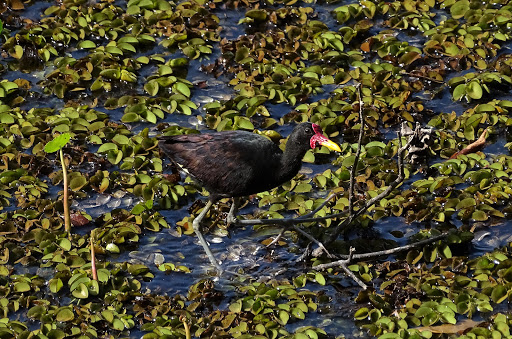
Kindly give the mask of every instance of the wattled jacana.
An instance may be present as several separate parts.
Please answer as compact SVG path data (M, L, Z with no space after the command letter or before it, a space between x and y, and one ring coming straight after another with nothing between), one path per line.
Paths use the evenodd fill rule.
M228 223L235 221L236 198L268 190L284 183L293 178L300 170L303 158L308 149L322 145L332 150L340 152L339 146L324 136L319 125L309 123L301 123L295 127L288 139L284 152L274 143L265 137L251 132L241 131L211 132L207 133L159 137L159 147L172 161L184 169L202 184L210 192L209 201L198 216L193 220L193 228L210 261L218 270L222 271L211 251L200 230L200 223L213 203L224 197L231 197L235 198L227 219Z

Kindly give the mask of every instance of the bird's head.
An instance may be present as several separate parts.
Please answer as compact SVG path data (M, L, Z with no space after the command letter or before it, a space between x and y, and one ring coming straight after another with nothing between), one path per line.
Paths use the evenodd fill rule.
M310 139L310 147L313 149L319 145L324 146L331 150L339 152L341 152L339 145L330 140L326 137L323 134L323 132L320 126L316 124L312 123L311 122L311 127L307 126L305 132L307 133L311 133L312 135Z

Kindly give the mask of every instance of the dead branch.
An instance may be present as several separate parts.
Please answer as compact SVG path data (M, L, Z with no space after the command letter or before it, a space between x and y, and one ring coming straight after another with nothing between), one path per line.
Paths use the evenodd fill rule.
M338 267L342 267L343 265L347 265L350 261L347 264L347 260L354 260L371 259L389 255L401 252L417 247L432 243L438 240L445 238L450 233L444 233L433 237L410 244L383 251L369 252L369 253L350 255L342 255L340 260L324 264L314 266L314 270L324 270L329 268Z
M415 77L419 79L422 79L441 84L447 84L442 80L440 80L426 76L421 75L417 74L410 73L405 71L401 71L400 74L403 75L411 77Z
M404 172L403 155L413 142L420 135L421 129L418 124L405 145L399 148L397 152L398 162L398 177L383 191L380 194L369 200L359 209L355 212L347 217L343 222L339 224L327 244L328 244L335 240L343 230L359 216L365 212L376 203L391 193L397 186L401 184L404 179ZM293 218L269 219L237 220L237 224L246 225L263 225L267 224L284 225L294 225L302 223L315 222L319 222L324 220L337 218L346 216L346 212L341 212L318 217L314 217L312 213ZM314 211L315 213L337 194L332 193L321 206ZM398 133L400 143L401 135L402 134Z
M352 278L359 286L365 290L367 289L367 285L362 282L347 266L351 262L353 258L353 254L355 250L352 246L349 251L349 255L348 255L347 259L344 259L337 261L339 264L338 266L342 268L348 276Z
M266 247L271 247L277 243L279 243L278 242L284 234L286 230L285 228L282 228L280 232Z
M313 211L305 215L292 218L270 219L237 220L236 224L249 225L253 225L274 224L287 226L292 225L296 231L302 234L311 241L317 244L318 248L313 251L313 255L317 256L324 252L330 257L332 257L323 244L295 225L303 223L315 222L342 217L346 217L337 227L326 244L332 243L347 226L354 222L357 218L382 199L386 197L405 180L404 167L404 156L405 152L410 150L413 145L418 145L423 141L422 137L431 133L431 130L422 129L420 125L416 124L414 131L410 129L405 131L405 137L408 137L407 142L402 146L402 128L398 130L397 135L398 142L397 159L398 174L395 180L388 185L381 193L369 200L362 206L354 212L354 201L355 179L362 147L362 142L364 130L363 104L362 99L361 87L358 85L359 99L359 108L360 128L355 159L350 172L348 213L344 212L336 213L320 217L315 217L316 213L322 209L325 205L337 195L337 193L332 193ZM352 247L349 254L346 258L327 264L318 265L314 269L323 269L331 267L340 267L360 286L364 289L368 287L350 271L347 266L353 259L361 259L369 257L377 257L394 253L437 240L444 235L413 244L386 251L381 251L358 255L353 254L354 250ZM277 239L283 234L281 232ZM271 243L276 243L276 239Z
M361 84L358 84L357 89L358 89L359 103L359 116L360 124L359 135L356 153L353 166L352 166L350 174L349 195L349 210L348 212L349 216L353 215L353 211L354 207L353 205L355 180L357 168L359 161L359 159L361 152L364 129L363 105L362 96Z
M398 171L398 175L396 179L382 192L373 198L367 201L366 204L354 213L350 215L341 223L337 227L334 233L330 239L326 244L332 243L345 228L350 224L359 216L368 210L372 206L377 202L381 200L391 193L395 188L403 182L404 178L404 172L403 155L413 142L415 138L420 134L419 126L417 126L414 134L410 136L408 142L404 146L399 148L397 153ZM399 130L398 135L398 141L400 147L401 141L401 134ZM338 213L339 216L344 213Z

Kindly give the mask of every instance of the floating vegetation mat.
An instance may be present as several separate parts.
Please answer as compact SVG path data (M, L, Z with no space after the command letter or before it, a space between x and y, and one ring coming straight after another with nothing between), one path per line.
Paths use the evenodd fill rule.
M0 338L312 338L510 338L512 287L512 176L512 93L512 5L506 0L347 1L220 0L204 1L128 0L4 0L0 4ZM217 275L195 242L192 220L202 209L208 193L163 158L156 136L195 133L199 130L245 130L265 135L284 148L284 138L297 123L307 121L319 124L327 136L341 145L340 154L321 147L307 152L301 173L282 186L244 198L240 220L276 220L274 225L261 224L241 230L224 222L231 203L225 198L204 217L207 240L238 245L238 252L229 249L221 264L238 275ZM399 248L403 250L366 258L357 255ZM311 237L319 241L331 255L321 254ZM331 265L352 249L352 259ZM297 222L296 218L312 213L313 220ZM216 253L223 251L225 244L212 245ZM295 220L295 229L281 219ZM164 250L173 243L174 253Z

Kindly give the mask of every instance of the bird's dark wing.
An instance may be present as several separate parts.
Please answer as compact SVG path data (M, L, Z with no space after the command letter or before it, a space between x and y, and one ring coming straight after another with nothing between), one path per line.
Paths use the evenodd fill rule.
M165 137L161 137L159 143L160 147L170 159L181 166L204 185L209 192L217 196L240 196L252 194L272 188L280 183L275 183L274 176L278 166L281 153L280 148L266 138L253 133L237 131L216 133L206 133L198 135L188 135Z

